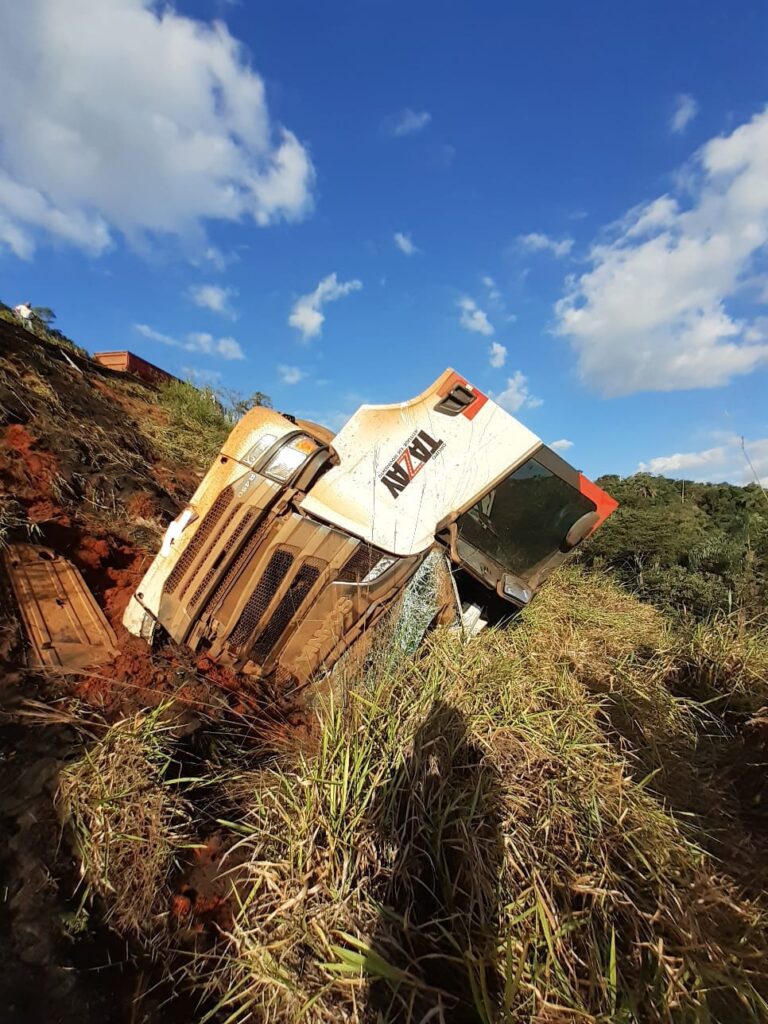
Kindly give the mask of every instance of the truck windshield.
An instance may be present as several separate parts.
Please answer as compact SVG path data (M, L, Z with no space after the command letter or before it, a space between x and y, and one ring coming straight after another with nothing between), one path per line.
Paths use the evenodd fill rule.
M595 504L565 480L534 459L530 459L462 515L458 520L459 540L473 547L497 563L506 571L526 580L537 565L559 549L572 525L585 514L595 510Z

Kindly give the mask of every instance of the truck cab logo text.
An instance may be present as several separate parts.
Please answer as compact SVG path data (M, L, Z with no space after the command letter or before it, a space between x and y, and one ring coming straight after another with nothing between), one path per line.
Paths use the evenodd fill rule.
M445 443L441 440L435 440L422 429L412 435L395 458L390 463L379 479L383 482L395 500L400 495L431 458L443 448Z

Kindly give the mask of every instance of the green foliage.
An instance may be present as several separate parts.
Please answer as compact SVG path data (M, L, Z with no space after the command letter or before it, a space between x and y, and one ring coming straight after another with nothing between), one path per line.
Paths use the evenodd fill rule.
M589 563L615 568L625 583L666 609L702 617L738 608L750 616L763 615L768 601L768 498L758 485L742 487L726 484L703 484L638 474L624 479L611 475L599 479L600 485L620 502L620 508L585 546L581 557Z
M272 400L265 392L257 391L247 398L241 398L237 396L233 396L231 404L234 412L238 417L243 415L252 409L260 407L267 408L272 408Z
M56 318L56 314L50 307L44 306L37 306L32 308L33 315L42 323L45 328L50 329L51 324Z
M159 403L169 414L168 427L157 431L154 439L166 454L178 461L190 458L204 469L220 450L236 419L231 411L226 410L215 390L209 386L199 387L187 381L171 381L160 388Z
M160 388L159 404L169 412L169 424L163 429L149 427L153 440L166 454L177 461L192 460L205 470L220 450L228 435L239 418L252 408L260 407L271 408L271 398L259 390L246 400L235 392L215 389L210 386L198 386L189 381L172 381Z
M149 936L165 911L170 893L166 885L177 856L186 843L184 829L187 819L183 802L164 779L169 760L164 741L167 727L162 724L166 706L162 705L151 711L123 720L105 731L103 739L62 771L57 800L83 868L86 884L92 892L107 898L106 920L123 933Z

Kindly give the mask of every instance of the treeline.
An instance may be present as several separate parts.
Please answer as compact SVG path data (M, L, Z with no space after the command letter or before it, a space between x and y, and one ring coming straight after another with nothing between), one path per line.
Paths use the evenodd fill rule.
M709 484L669 479L644 473L625 478L607 474L597 482L620 503L620 508L585 546L581 557L589 564L611 568L642 597L675 612L703 617L722 611L741 610L747 617L768 617L768 495L757 483L744 487L727 484Z

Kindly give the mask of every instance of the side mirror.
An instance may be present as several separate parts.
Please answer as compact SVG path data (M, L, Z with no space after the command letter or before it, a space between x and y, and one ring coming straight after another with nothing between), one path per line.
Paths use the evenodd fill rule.
M584 514L571 526L562 543L560 550L565 553L572 550L587 537L597 524L600 518L596 510Z

